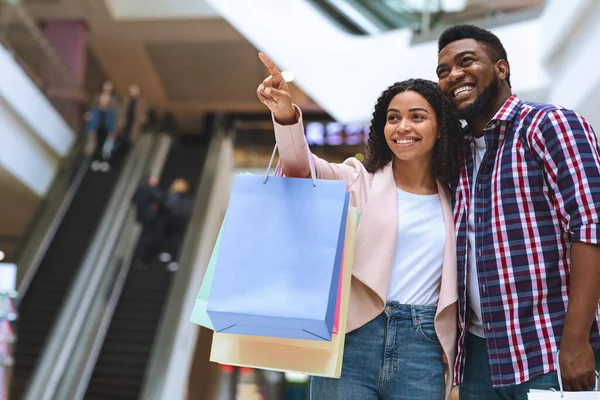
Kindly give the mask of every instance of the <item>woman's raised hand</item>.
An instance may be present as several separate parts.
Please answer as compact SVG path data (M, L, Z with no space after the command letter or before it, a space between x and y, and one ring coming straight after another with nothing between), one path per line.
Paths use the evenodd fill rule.
M289 88L280 71L269 57L262 53L259 53L259 58L269 71L270 75L257 87L257 95L260 101L268 107L274 114L277 121L283 124L292 124L297 122L296 110L293 105Z

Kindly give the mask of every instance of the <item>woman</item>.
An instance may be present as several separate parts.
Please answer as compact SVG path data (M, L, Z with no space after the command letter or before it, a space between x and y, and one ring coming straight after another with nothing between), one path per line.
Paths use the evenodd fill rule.
M110 167L103 154L105 143L109 137L115 130L117 122L117 110L111 106L111 96L107 93L102 93L98 99L98 106L91 111L91 118L86 124L86 130L88 137L88 144L86 147L86 152L91 152L93 148L93 161L91 166L92 170L99 170L108 171Z
M102 83L100 94L93 96L91 101L89 105L89 110L84 115L84 120L89 121L92 117L92 110L98 107L100 102L100 97L104 94L110 96L110 106L112 109L119 110L119 105L118 101L114 92L114 85L112 81L107 80Z
M428 400L448 398L451 392L457 325L457 288L455 242L451 205L446 189L448 182L458 176L459 148L462 138L459 121L455 119L435 83L418 78L391 85L378 99L371 123L367 155L364 164L352 157L341 164L333 164L314 156L318 179L347 180L351 195L350 204L362 212L356 240L346 340L341 379L311 378L311 398L317 400L421 399ZM301 112L292 102L289 89L280 72L269 58L260 53L260 58L271 74L257 89L257 97L272 111L281 163L287 176L304 178L310 176ZM450 367L444 365L444 355Z

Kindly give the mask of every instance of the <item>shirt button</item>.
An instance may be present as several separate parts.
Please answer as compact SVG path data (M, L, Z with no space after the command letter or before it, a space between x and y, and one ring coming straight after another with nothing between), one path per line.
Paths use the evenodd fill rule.
M478 219L478 223L481 223L482 222L482 218L480 216Z
M487 323L486 326L487 329L490 330L490 323Z
M478 252L478 256L481 256L482 255L482 251L480 249Z
M485 293L486 291L485 285L482 285L482 292Z

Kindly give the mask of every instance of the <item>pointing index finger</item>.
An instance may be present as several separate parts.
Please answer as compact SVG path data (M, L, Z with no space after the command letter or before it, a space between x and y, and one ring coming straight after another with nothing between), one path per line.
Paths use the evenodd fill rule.
M263 53L261 51L259 54L259 58L268 70L270 74L273 78L282 79L284 79L283 78L280 71L271 59Z

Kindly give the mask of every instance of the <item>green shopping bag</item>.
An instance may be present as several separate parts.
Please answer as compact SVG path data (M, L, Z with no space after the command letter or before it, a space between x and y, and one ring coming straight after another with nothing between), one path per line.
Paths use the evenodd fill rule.
M221 237L223 228L223 224L222 224L216 241L197 297L190 319L191 322L209 329L214 330L213 325L206 311L213 280L220 244Z

